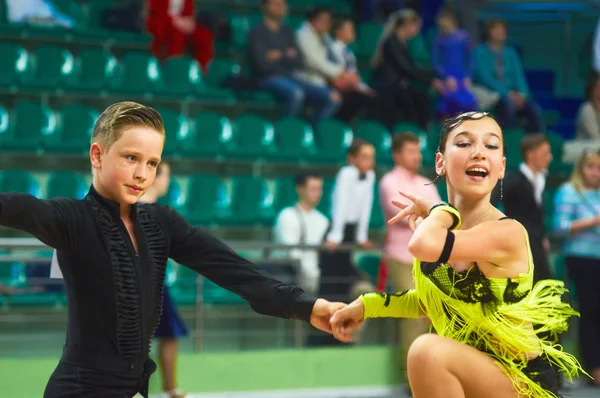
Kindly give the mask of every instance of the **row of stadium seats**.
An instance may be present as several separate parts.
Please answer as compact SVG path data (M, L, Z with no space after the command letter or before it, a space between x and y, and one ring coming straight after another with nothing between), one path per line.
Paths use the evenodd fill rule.
M184 178L172 178L168 193L159 202L174 207L194 225L209 226L271 226L275 217L281 209L294 203L297 197L292 177L282 177L269 181L257 176L241 175L226 179L210 174L197 174ZM38 179L45 181L42 185L35 176L23 170L0 170L0 192L25 192L41 198L70 197L79 199L84 197L89 187L83 175L70 171L56 171ZM376 184L374 192L374 199L370 223L370 227L376 229L385 226L379 200L378 188ZM323 196L318 208L325 214L329 214L334 179L328 178L324 180ZM544 194L547 226L552 224L554 188L548 188ZM446 200L446 185L438 182L437 187L441 196Z
M381 165L392 165L392 160L390 152L391 134L384 126L372 121L359 121L352 129L345 123L332 119L321 121L314 130L306 121L296 118L283 118L273 123L262 117L250 114L242 115L233 120L215 112L201 112L189 118L178 112L168 108L157 108L164 120L167 137L163 155L211 159L218 158L253 161L259 159L292 163L340 164L344 162L348 146L354 137L362 138L372 143L377 151L377 162ZM41 150L49 153L82 154L87 152L94 124L100 111L80 104L73 104L54 110L41 103L24 100L17 102L11 110L0 106L0 149L6 151L33 152ZM393 132L413 131L422 138L423 159L425 167L432 167L434 160L434 153L438 143L439 126L433 125L429 133L411 123L400 123L394 127ZM508 152L507 162L510 168L518 167L521 157L519 148L524 132L517 129L506 130L504 136ZM561 163L563 140L562 136L549 132L549 136L554 154L553 171L558 171L567 167Z
M260 177L247 175L236 176L230 179L225 179L209 174L197 174L184 178L172 178L168 194L161 199L161 203L172 206L182 213L192 224L206 226L216 225L227 226L271 226L278 211L294 203L297 196L295 190L293 179L289 177L283 177L270 182ZM46 182L42 185L35 176L23 170L0 170L0 192L25 192L41 198L67 197L82 198L88 192L88 184L82 175L69 171L57 171L49 173L47 177L39 177ZM377 188L376 190L370 227L380 229L383 225L383 218L379 204ZM326 179L324 185L324 194L319 209L329 215L330 202L333 179Z

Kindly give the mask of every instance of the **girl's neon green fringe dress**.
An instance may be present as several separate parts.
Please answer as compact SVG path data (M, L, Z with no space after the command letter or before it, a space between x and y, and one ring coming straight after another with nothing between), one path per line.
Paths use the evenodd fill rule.
M533 263L527 235L526 242L529 255L529 271L515 279L485 277L475 263L468 271L457 272L449 264L427 263L414 259L413 272L416 289L390 294L371 293L360 297L365 306L365 318L388 317L417 318L423 313L427 314L437 334L471 346L493 357L512 381L517 391L525 397L558 397L558 371L563 372L570 379L583 370L575 357L563 351L554 338L568 329L568 320L571 315L580 315L566 303L561 301L561 297L566 291L563 282L555 280L542 280L533 287ZM539 354L536 358L528 360L527 353L532 357ZM550 338L540 338L540 333Z

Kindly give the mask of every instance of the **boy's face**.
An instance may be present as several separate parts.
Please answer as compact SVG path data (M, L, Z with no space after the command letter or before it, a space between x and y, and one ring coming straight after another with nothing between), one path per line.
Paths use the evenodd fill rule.
M357 154L349 157L350 163L354 165L361 173L366 173L369 171L373 170L375 162L375 148L371 145L363 145L359 150Z
M120 204L135 204L139 199L154 182L157 167L160 162L164 143L164 136L155 130L147 127L134 126L124 130L120 138L105 152L98 143L94 143L90 150L90 154L92 166L95 170L94 185L100 194Z

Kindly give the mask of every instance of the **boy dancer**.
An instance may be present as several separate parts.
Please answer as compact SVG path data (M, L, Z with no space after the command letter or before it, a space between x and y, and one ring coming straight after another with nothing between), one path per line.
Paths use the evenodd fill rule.
M154 181L156 169L160 163L165 136L162 117L152 108L131 102L122 102L109 106L94 125L90 155L93 172L93 183L87 196L82 200L59 198L51 200L40 200L28 194L14 193L0 193L0 225L18 229L29 233L57 250L58 263L65 281L69 306L67 336L63 354L46 388L44 398L73 397L133 397L137 392L148 397L148 379L157 367L148 357L151 339L159 317L167 258L194 270L244 298L256 312L272 316L305 320L317 328L330 332L329 318L340 305L308 296L299 288L284 284L270 277L215 238L191 225L173 209L157 204L136 204Z

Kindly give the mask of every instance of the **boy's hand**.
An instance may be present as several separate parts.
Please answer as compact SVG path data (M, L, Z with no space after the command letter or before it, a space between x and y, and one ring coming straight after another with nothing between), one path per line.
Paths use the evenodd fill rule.
M339 302L330 302L324 299L317 299L313 307L313 308L310 320L310 324L314 327L320 330L324 331L328 333L332 333L332 328L330 322L330 320L333 315L338 309L342 308L347 304Z
M362 326L364 322L364 306L361 300L358 299L350 304L339 309L331 318L331 324L334 336L337 340L348 343L354 341L352 334Z

